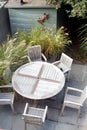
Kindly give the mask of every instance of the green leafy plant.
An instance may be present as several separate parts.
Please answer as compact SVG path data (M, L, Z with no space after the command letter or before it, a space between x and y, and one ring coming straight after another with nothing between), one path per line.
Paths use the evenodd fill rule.
M72 6L73 8L71 12L71 16L76 17L74 16L79 17L84 17L82 18L86 17L87 13L87 1L86 0L82 0L80 1L79 1Z
M11 69L11 71L15 71L18 67L27 62L27 58L25 57L27 54L27 49L26 49L27 47L25 42L24 41L20 41L18 44L17 40L18 39L14 37L14 38L9 39L7 42L1 45L0 46L0 55L1 53L0 60L0 85L6 84L10 82L11 80L11 74L13 73L9 73L11 72L7 70Z
M46 56L47 57L49 57L49 55L54 55L59 56L57 55L61 54L62 50L63 52L65 48L68 44L70 44L71 41L70 40L68 33L67 34L64 27L61 27L61 28L57 30L56 34L53 34L53 31L48 28L49 29L45 28L47 29L41 27L37 27L35 28L31 31L31 40L30 44L34 45L39 44L40 44L43 52Z
M81 42L81 46L82 54L85 55L87 54L87 24L82 25L79 29L79 37Z
M66 8L67 5L68 9L65 9L68 14L70 15L68 16L75 17L82 17L83 18L87 16L87 0L46 0L46 2L50 5L54 5L59 8L61 8L61 5L64 4L65 8Z
M52 29L49 29L41 27L37 27L33 29L32 30L30 34L29 34L25 32L20 32L15 34L12 38L8 38L6 42L4 44L0 45L0 85L6 84L10 82L11 80L12 72L13 72L20 66L28 62L27 55L28 46L32 45L36 45L37 44L41 45L42 51L49 59L49 55L53 56L54 55L59 56L57 55L61 54L63 50L64 52L65 47L70 43L69 35L66 32L64 27L59 28L56 34L53 34L53 33ZM10 71L11 69L11 73Z

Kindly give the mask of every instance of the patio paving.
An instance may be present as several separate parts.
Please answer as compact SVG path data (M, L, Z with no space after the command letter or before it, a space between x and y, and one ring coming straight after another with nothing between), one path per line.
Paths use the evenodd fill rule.
M76 87L80 89L83 89L87 83L87 65L81 65L73 64L72 69L70 75L70 80L67 82L66 83L64 89L57 95L56 96L56 100L49 99L41 101L38 101L38 107L45 107L43 106L48 105L48 116L42 128L44 130L78 130L76 129L83 130L87 130L87 101L85 101L84 105L81 110L81 113L79 118L79 122L77 122L77 110L73 109L65 108L65 109L62 116L60 116L61 106L61 104L63 100L64 96L64 92L66 88L66 86ZM26 102L29 102L32 106L32 101L27 99L25 99L20 96L19 95L20 100L18 103L18 100L15 100L14 104L15 110L17 113L15 114L12 113L10 106L6 105L7 106L0 106L0 128L4 129L5 130L24 130L24 121L22 119L22 115L24 108ZM39 126L29 125L28 130L40 130L40 128Z

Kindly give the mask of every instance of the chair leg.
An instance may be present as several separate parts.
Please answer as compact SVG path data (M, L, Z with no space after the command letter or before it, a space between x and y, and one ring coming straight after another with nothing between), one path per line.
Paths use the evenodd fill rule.
M69 77L70 73L69 71L67 74L67 81L69 81Z
M40 127L40 130L44 130L44 128L43 123Z
M13 104L10 104L11 108L13 112L14 113L15 113Z
M25 121L25 130L27 130L27 123Z
M78 118L79 120L80 112L80 107L78 110Z
M60 115L61 116L64 110L65 106L63 103L62 109Z
M80 107L78 110L77 122L77 127L79 125L79 121L80 111Z

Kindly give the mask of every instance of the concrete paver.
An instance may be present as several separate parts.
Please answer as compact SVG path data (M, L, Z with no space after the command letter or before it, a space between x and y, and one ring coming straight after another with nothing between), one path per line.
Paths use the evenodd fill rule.
M37 127L33 125L28 125L28 130L41 130L39 129L48 130L78 130L76 129L83 130L87 130L87 99L83 106L81 110L81 114L79 118L79 123L77 123L77 110L72 109L68 108L65 108L65 109L62 116L58 116L60 115L61 107L61 101L63 100L64 94L64 90L63 90L56 96L56 100L53 101L49 100L41 101L37 104L40 106L43 106L48 105L48 117L45 122L42 128L41 129L38 125ZM5 130L24 130L24 121L22 119L22 115L24 108L26 102L24 100L23 103L21 98L21 102L19 101L18 101L14 103L15 109L17 113L18 114L13 114L11 110L10 106L0 106L0 128L4 129ZM81 65L73 64L72 69L70 75L70 80L67 82L66 83L64 88L66 88L68 86L79 88L79 89L83 89L87 83L87 65Z

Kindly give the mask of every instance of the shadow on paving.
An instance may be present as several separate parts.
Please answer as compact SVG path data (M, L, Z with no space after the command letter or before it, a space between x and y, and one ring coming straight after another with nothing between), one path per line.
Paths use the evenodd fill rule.
M63 114L63 115L60 116L60 114L64 97L64 94L67 86L73 87L77 88L82 89L84 88L87 82L87 66L77 65L73 65L72 68L71 74L70 75L70 79L69 81L65 83L64 89L52 99L41 100L36 103L36 106L42 108L44 108L47 104L48 108L47 119L44 125L44 130L48 129L49 130L58 130L59 127L59 130L66 130L64 129L71 130L77 130L76 125L77 127L77 110L73 109L68 109L70 108L65 107ZM22 119L22 113L23 113L26 102L29 102L30 106L33 106L33 101L28 99L22 98L24 97L19 96L19 98L15 99L14 106L17 113L15 114L12 113L10 106L6 105L4 106L0 106L0 128L3 128L5 130L24 130L24 121ZM79 130L86 130L87 128L87 100L86 100L81 110L81 113L79 119L78 126ZM34 130L39 130L39 128L34 126L29 126L29 129Z

